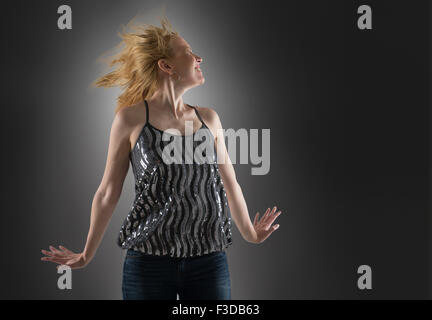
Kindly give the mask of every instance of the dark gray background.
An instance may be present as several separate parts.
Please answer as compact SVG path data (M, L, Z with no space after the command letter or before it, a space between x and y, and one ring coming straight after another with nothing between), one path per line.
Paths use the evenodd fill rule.
M251 165L234 165L252 220L256 212L276 204L284 213L276 220L282 226L261 245L246 243L233 226L234 243L228 250L233 299L339 299L430 298L430 279L429 134L429 2L375 1L302 1L170 1L67 1L73 11L73 30L57 30L57 8L62 1L20 2L2 9L3 96L2 117L2 251L0 299L121 299L121 278L124 252L116 245L116 237L134 197L132 171L128 173L121 198L96 256L87 268L73 271L73 290L58 290L55 264L40 261L42 247L63 245L75 251L84 249L89 225L92 198L102 178L116 99L121 89L89 89L90 83L106 71L95 61L99 56L119 43L118 30L138 12L144 12L148 23L157 24L163 3L167 6L167 16L173 26L203 58L202 69L207 82L184 94L185 103L213 107L219 114L224 128L271 128L271 169L267 176L251 176ZM373 31L361 31L356 28L357 6L371 4L373 12ZM357 290L357 267L363 264L371 265L373 273L373 290Z

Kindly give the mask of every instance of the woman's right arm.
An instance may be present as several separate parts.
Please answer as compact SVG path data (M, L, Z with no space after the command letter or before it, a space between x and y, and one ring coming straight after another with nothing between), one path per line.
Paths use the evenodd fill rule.
M129 168L130 136L130 126L127 121L125 109L121 109L116 115L113 121L110 136L107 159L105 168L102 180L94 196L91 211L90 225L86 244L83 253L85 259L89 261L93 258L99 246L122 192L123 184Z
M85 267L93 258L100 244L109 222L120 197L124 181L129 168L129 161L131 125L127 118L126 108L121 110L115 115L111 129L106 164L102 180L93 198L91 210L90 223L86 244L82 253L75 253L60 245L61 251L51 246L50 251L42 250L43 253L49 256L42 258L42 260L56 263L69 265L72 269Z

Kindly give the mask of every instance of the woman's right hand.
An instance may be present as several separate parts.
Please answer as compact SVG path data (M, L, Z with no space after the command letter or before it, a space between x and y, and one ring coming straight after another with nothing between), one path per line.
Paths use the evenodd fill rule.
M42 249L41 252L47 256L41 258L42 261L50 261L58 264L57 269L62 265L68 265L72 269L78 269L83 268L88 265L89 261L83 253L75 253L68 249L62 246L59 246L60 250L52 246L49 246L50 250L51 251L47 251Z

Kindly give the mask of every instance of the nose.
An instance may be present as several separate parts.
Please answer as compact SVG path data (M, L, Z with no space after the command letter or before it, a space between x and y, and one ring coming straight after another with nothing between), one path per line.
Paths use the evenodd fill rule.
M197 56L197 61L198 63L202 63L203 59L201 57Z

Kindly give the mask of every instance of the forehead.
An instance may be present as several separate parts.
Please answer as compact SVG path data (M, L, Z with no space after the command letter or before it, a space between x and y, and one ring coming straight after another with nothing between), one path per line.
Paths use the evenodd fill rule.
M171 45L174 50L187 48L191 46L180 36L176 36L171 39Z

